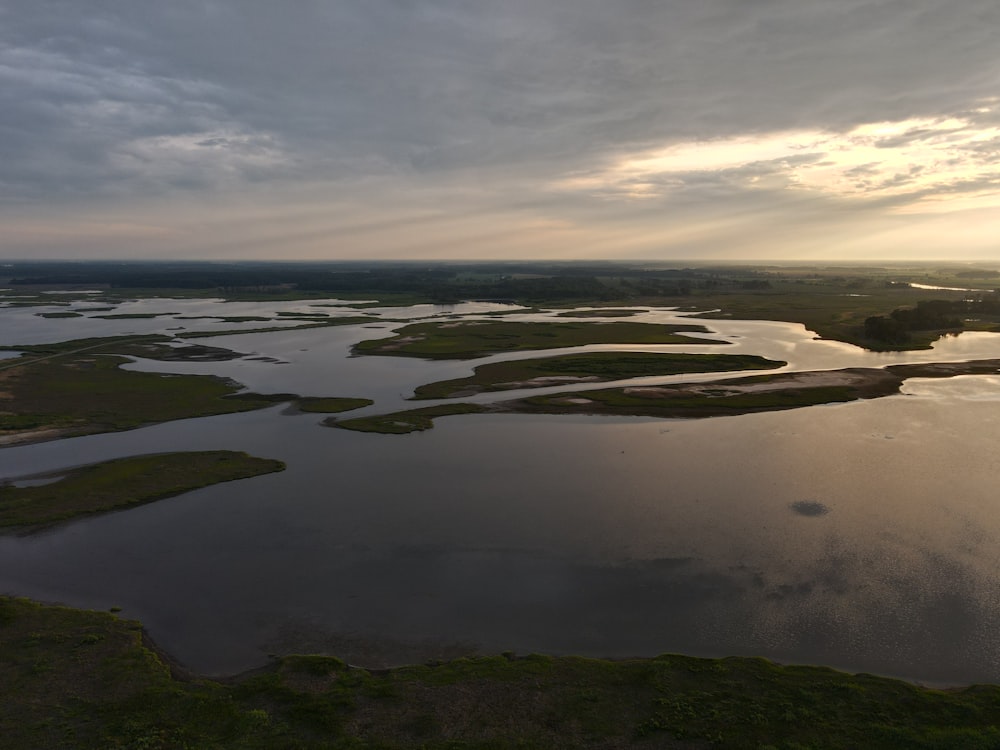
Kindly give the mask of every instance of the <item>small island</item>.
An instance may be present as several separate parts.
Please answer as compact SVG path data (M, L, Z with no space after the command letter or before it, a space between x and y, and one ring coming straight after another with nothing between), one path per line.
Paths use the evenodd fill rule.
M124 458L76 468L51 476L39 476L10 480L0 486L0 530L36 528L79 517L129 508L216 484L285 470L285 464L280 461L255 457L242 452L226 451L205 451L162 454Z
M477 366L472 377L426 384L416 388L414 399L434 399L462 397L484 392L546 387L576 383L599 382L643 377L778 368L788 363L751 355L667 354L648 352L592 352L543 358L506 361Z
M725 345L729 342L710 339L694 339L684 333L709 334L708 329L700 325L679 325L621 322L518 322L496 321L454 321L410 324L400 329L390 338L361 341L353 349L358 354L420 357L430 359L470 359L505 352L572 347L593 344L704 344Z

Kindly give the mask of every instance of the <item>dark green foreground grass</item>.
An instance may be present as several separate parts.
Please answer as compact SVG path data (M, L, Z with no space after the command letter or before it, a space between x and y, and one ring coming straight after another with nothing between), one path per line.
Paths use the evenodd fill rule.
M140 624L110 614L43 605L24 599L0 596L0 743L5 749L80 748L163 750L170 748L291 748L499 750L506 748L746 748L750 749L873 748L982 750L1000 747L1000 686L980 686L952 691L933 690L894 680L815 667L784 667L758 658L702 659L672 655L616 662L573 657L495 656L372 672L347 666L333 657L286 656L262 670L219 682L174 672L144 637Z
M0 529L50 524L80 516L126 508L181 494L204 486L285 470L284 462L250 456L246 452L214 451L171 453L124 458L82 467L69 471L56 481L39 486L19 487L0 484Z

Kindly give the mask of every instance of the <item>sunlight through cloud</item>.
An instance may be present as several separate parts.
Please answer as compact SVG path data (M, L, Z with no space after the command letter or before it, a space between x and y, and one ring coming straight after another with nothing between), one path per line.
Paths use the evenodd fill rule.
M589 192L606 197L653 198L701 185L804 191L847 199L896 199L896 211L933 210L1000 205L1000 172L995 165L1000 146L1000 128L992 123L997 113L997 104L991 101L961 116L866 123L841 133L818 130L796 130L681 143L624 157L607 169L572 175L556 183L559 190ZM947 195L947 207L938 201Z

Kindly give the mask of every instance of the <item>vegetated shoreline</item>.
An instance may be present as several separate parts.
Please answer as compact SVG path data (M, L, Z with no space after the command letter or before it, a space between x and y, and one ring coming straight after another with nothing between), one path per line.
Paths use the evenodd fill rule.
M995 747L1000 740L1000 685L979 685L937 690L901 680L816 666L788 666L754 657L699 658L673 654L618 660L508 653L372 670L352 667L332 656L285 655L258 669L223 678L206 678L190 671L164 651L137 621L122 619L112 613L43 604L23 598L0 595L0 668L7 679L0 681L0 729L10 749L65 746L86 747L350 748L470 750L517 748L725 747L730 748L944 748Z
M307 397L287 393L265 394L242 392L243 386L232 380L209 375L181 375L123 370L120 366L131 356L167 361L224 361L246 356L232 350L195 344L170 346L171 337L155 334L72 340L50 344L9 347L22 352L21 358L0 362L0 447L31 444L84 435L122 431L175 420L262 409L282 402L291 402L302 411L334 413L371 405L369 398Z
M183 494L220 483L245 479L285 470L286 466L282 461L252 456L244 452L216 450L147 454L116 459L25 477L0 481L0 533L31 533L83 517L123 510ZM17 482L26 479L52 479L40 484L18 487Z
M472 376L435 382L417 387L411 400L424 400L462 397L487 392L623 380L640 377L670 376L684 374L776 369L788 365L785 361L773 360L753 355L704 354L618 351L608 352L591 352L526 359L509 360L476 366Z
M898 394L904 381L909 378L944 378L965 375L1000 373L1000 358L962 362L889 365L883 368L850 368L770 374L705 382L641 386L564 393L499 402L487 406L491 411L526 413L614 414L624 416L651 416L671 418L697 418L727 415L738 415L876 398Z
M704 325L627 322L542 321L520 322L471 320L463 321L413 323L396 330L392 337L360 341L352 347L352 353L360 355L400 356L430 359L471 359L510 352L554 349L596 344L630 345L643 344L701 344L725 346L731 342L715 339L693 339L684 333L712 333Z
M1000 358L962 362L890 365L883 368L857 368L777 373L710 381L628 386L608 389L573 391L480 404L462 403L443 404L345 420L331 418L324 421L327 426L358 431L400 434L431 429L435 417L472 413L512 413L602 415L691 419L750 414L877 398L898 394L907 378L942 378L967 375L1000 373Z

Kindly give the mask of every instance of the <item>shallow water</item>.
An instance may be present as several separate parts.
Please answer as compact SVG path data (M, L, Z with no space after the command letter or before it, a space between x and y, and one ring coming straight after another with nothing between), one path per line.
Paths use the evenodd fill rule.
M285 413L284 407L0 450L0 477L26 476L125 455L168 450L234 449L285 460L287 472L211 487L120 513L84 520L28 537L0 537L0 590L83 606L124 608L124 615L142 619L158 642L195 670L222 674L262 664L271 652L323 650L371 667L484 649L622 656L677 651L703 655L752 654L939 683L1000 681L1000 565L1000 514L994 486L1000 465L1000 376L969 377L906 381L903 396L781 412L701 420L515 415L471 415L441 419L430 432L401 436L360 434L320 427L318 415ZM474 363L428 363L400 357L345 357L353 337L389 332L330 328L206 341L290 362L140 363L175 370L223 373L270 390L379 397L378 410L394 407L416 384L470 370ZM768 322L707 321L734 345L710 350L780 356L797 369L1000 356L1000 336L967 334L942 341L935 351L876 356L837 342L816 342L799 326ZM69 331L80 319L58 321Z

